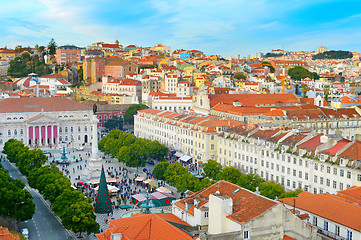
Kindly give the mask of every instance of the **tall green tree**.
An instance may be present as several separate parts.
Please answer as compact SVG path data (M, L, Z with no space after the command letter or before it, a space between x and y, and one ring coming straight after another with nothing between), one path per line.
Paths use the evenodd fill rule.
M122 130L123 128L123 118L118 116L111 118L106 121L104 125L105 128L109 131L114 129L118 129Z
M300 81L301 80L305 78L315 79L319 79L319 77L317 73L311 72L304 68L299 66L297 66L288 70L288 74L292 79Z
M183 167L181 163L171 163L167 168L164 174L164 176L166 180L169 184L173 186L177 186L179 180L182 175L188 172L188 170L184 167Z
M57 197L58 197L62 194L65 189L69 189L71 187L71 183L69 179L65 176L61 176L52 183L47 185L44 190L44 195L45 199L49 200L50 202L54 203Z
M237 184L238 181L241 175L242 175L240 171L232 166L227 166L223 168L221 173L222 179L232 183Z
M127 124L134 124L134 115L136 115L138 111L139 110L146 109L149 107L143 104L136 104L131 106L126 110L126 111L124 115L124 122Z
M49 54L51 55L55 55L56 51L57 44L56 43L54 39L52 38L48 44Z
M289 191L284 193L279 196L279 198L287 198L296 197L301 193L303 192L302 189L299 188L293 191Z
M22 221L26 220L31 219L35 211L35 206L33 202L33 198L27 189L24 189L25 185L18 179L12 179L9 174L7 170L2 168L0 164L0 216L15 218L15 203L17 212L16 216L17 220L21 220Z
M301 87L301 92L303 93L303 97L304 99L306 97L306 93L310 90L309 89L308 85L304 84L303 83Z
M264 196L272 199L276 199L276 197L280 197L281 195L285 193L285 191L282 185L278 184L273 181L268 181L260 184L259 187L260 194Z
M216 161L211 159L209 159L207 163L203 164L203 170L206 176L212 179L217 180L221 179L222 175L222 165Z
M234 78L239 80L243 79L241 80L245 80L248 78L242 73L238 73L234 75Z
M181 175L177 181L176 186L178 192L185 192L186 190L190 190L194 192L198 191L202 189L202 187L201 183L198 178L197 178L190 173L188 172L184 173L186 174Z
M156 165L153 170L152 173L156 179L161 180L165 180L165 179L164 175L166 170L170 164L169 162L161 162L157 164Z
M330 92L330 86L329 85L325 85L323 89L324 94L324 98L326 101L327 103L329 99L328 99Z

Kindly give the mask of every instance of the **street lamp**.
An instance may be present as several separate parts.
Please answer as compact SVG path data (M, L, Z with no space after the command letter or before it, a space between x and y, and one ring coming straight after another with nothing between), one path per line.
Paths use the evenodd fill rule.
M16 208L17 204L24 204L24 202L18 202L20 203L15 203L15 220L14 229L16 232L17 218L17 213Z

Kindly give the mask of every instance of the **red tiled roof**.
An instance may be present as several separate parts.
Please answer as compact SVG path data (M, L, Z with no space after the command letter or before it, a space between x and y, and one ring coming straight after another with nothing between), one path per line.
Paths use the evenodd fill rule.
M324 153L332 155L336 155L339 150L340 150L349 143L352 141L345 139L341 139L343 140L338 141L336 145L335 145L331 148L327 149L321 152Z
M73 101L65 97L42 97L38 98L34 97L35 98L10 98L4 99L0 101L0 113L5 113L28 112L40 112L43 110L44 112L67 111L91 110L92 108L79 103Z
M183 199L176 201L175 205L185 210L185 201L193 202L195 198L199 202L198 207L201 207L208 202L210 194L215 194L217 190L221 195L225 195L233 199L233 213L226 217L232 220L239 223L245 223L261 215L266 212L270 209L277 205L277 202L271 200L240 187L236 185L223 180L221 180L216 183ZM236 193L235 190L239 190Z
M318 135L299 145L297 147L306 149L311 150L316 150L316 148L322 144L320 140L322 135L324 134L318 134Z
M361 206L361 186L353 186L345 190L339 191L337 192L337 196L341 197L349 201L351 201L357 203Z
M13 234L9 232L8 228L7 228L0 226L0 240L20 240L20 236Z
M164 240L172 239L177 240L195 239L187 233L168 222L172 222L184 225L189 226L188 224L182 221L177 217L170 213L159 213L145 214L139 213L127 218L113 219L109 220L110 224L108 228L104 233L96 234L96 237L100 240L106 240L110 239L112 233L122 233L122 237L121 240L131 239Z
M355 159L357 160L361 159L361 142L357 140L355 142L344 151L338 156L351 159Z
M65 79L67 78L62 75L57 73L50 73L52 74L45 75L39 78L48 78L61 79Z
M352 203L347 202L341 198L327 193L322 194L309 194L292 198L280 199L278 200L292 207L295 203L296 208L304 210L311 213L330 220L342 225L356 230L361 232L361 223L360 219L361 213L361 207Z

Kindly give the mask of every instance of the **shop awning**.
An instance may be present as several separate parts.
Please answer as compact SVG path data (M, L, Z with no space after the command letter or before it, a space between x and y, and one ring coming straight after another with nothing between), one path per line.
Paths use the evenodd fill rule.
M134 180L137 181L143 182L143 181L147 179L144 177L138 177Z
M174 155L177 157L181 157L185 155L184 154L180 152L176 152Z
M181 157L180 160L185 162L189 161L192 157L187 155L185 155Z

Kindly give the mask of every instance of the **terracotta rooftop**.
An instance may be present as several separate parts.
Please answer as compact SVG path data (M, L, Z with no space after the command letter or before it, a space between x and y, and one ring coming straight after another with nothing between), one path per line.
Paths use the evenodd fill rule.
M321 140L320 140L322 135L324 134L318 134L318 135L301 144L296 147L300 148L303 148L309 150L313 150L314 152L318 146L322 145Z
M355 142L344 151L338 156L346 158L351 159L357 159L357 160L361 159L361 141L356 140Z
M65 97L42 97L38 98L35 97L31 98L10 98L4 99L0 101L0 113L6 113L29 112L38 112L45 111L43 112L65 111L75 111L88 110L92 110L92 108L88 106L75 102Z
M20 240L20 236L13 234L9 232L8 228L7 228L0 226L0 240Z
M140 213L127 218L113 219L109 220L110 224L108 228L104 233L96 234L96 237L100 240L111 240L111 233L121 233L122 235L120 239L123 240L133 239L146 240L169 240L171 235L171 240L180 240L193 239L193 237L187 233L171 224L171 222L184 225L189 226L187 223L183 222L177 217L170 213L160 213L144 214Z
M353 186L345 190L339 191L337 192L337 196L344 198L349 201L351 201L359 204L360 206L361 204L361 186Z
M353 229L361 232L361 223L360 219L361 213L361 207L358 205L344 201L343 199L333 195L326 193L322 194L311 194L300 196L293 198L279 199L279 201L289 205L290 206L294 206L294 199L296 208L304 210L308 212L330 220L335 222L339 224Z
M185 210L185 201L194 201L194 199L197 199L199 203L197 207L199 208L209 201L209 194L215 194L218 190L221 195L225 195L232 198L233 202L233 213L227 217L234 221L242 224L248 222L253 219L261 215L278 204L277 202L271 200L236 185L223 180L221 180L216 183L183 199L176 201L175 205Z

